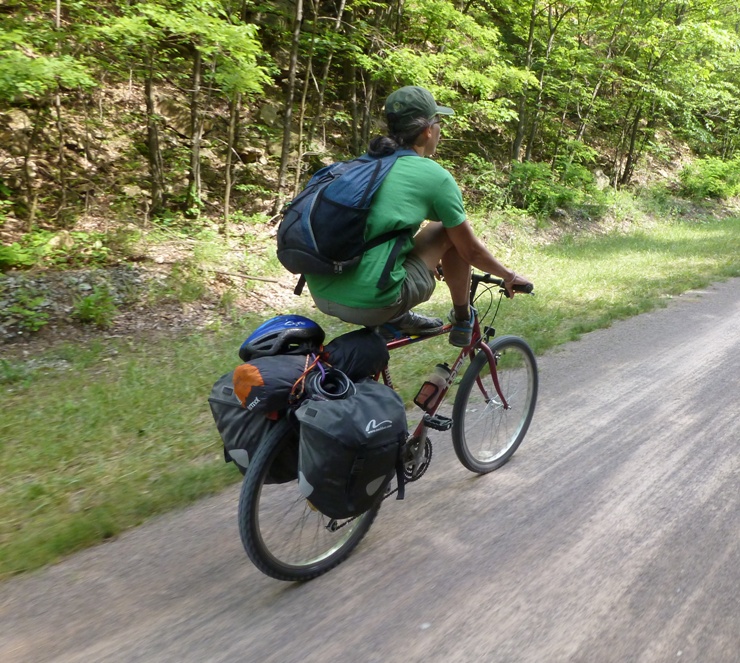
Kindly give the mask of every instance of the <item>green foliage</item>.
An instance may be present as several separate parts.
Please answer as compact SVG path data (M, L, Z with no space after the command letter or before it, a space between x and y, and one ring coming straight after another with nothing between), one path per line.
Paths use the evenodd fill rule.
M30 267L34 265L36 261L34 255L29 249L25 248L15 241L11 245L0 246L0 271L6 271L12 269L20 269Z
M96 83L85 65L71 55L47 55L38 53L32 39L38 41L39 35L27 32L29 25L22 28L0 33L0 98L9 101L38 98L60 86L69 89L94 87ZM34 29L38 28L48 33L48 28L41 24L35 24Z
M256 184L249 183L245 184L238 184L234 186L234 189L244 194L249 198L264 198L269 199L275 194L272 190L262 185Z
M5 326L13 326L21 332L37 332L49 322L49 315L44 309L47 301L44 295L32 288L24 288L15 292L10 304L0 310L0 322Z
M129 62L133 61L143 68L155 52L163 70L167 70L181 63L176 55L178 47L198 49L204 60L213 64L206 74L228 98L238 94L253 96L261 92L270 81L266 66L257 61L269 59L257 38L257 27L249 24L233 24L218 3L201 2L190 0L170 8L165 4L141 3L125 8L123 14L114 18L100 16L99 26L91 30L95 35L116 44ZM184 74L178 67L174 67L177 73ZM158 71L159 76L165 71Z
M220 239L217 233L210 230L202 230L196 237L196 243L193 248L191 261L194 266L203 271L207 271L211 269L215 266L223 263L227 248Z
M516 205L538 216L550 216L557 208L566 208L577 202L579 197L576 191L556 181L555 175L548 164L531 162L514 162L511 167L510 180L510 192Z
M544 218L552 215L558 210L584 214L589 217L599 216L604 212L607 197L595 187L595 178L588 168L581 164L569 160L561 162L559 170L553 170L548 164L533 162L512 162L509 183L509 190L515 205L538 217Z
M57 232L37 229L21 237L20 241L4 247L0 247L0 270L21 269L36 266L40 267L75 268L106 264L111 251L107 245L108 237L105 233L78 231L61 231ZM114 237L121 237L117 233Z
M206 291L206 284L205 277L202 271L193 265L183 264L179 264L174 266L167 280L169 291L176 300L181 302L188 303L196 301L202 298Z
M11 385L20 383L27 384L31 378L31 372L26 363L12 362L4 359L0 359L0 385Z
M439 151L453 166L476 206L497 210L511 198L540 216L557 209L599 202L588 173L598 145L600 163L618 187L627 184L646 153L674 163L676 135L702 154L731 159L740 146L740 49L736 48L740 9L733 0L670 0L615 3L572 0L567 3L429 0L382 3L372 0L304 4L294 104L303 104L300 89L308 80L306 104L294 109L293 138L298 116L313 130L310 152L348 153L374 131L384 95L400 84L421 84L455 109ZM241 99L239 143L276 143L282 138L279 116L268 122L261 115L262 102L283 98L294 3L227 3L222 0L156 0L98 5L85 2L62 3L62 27L55 29L53 5L12 1L4 10L0 49L0 97L21 119L0 113L3 135L8 122L27 125L12 131L15 141L3 168L13 169L13 196L0 186L0 225L11 204L47 229L69 223L85 204L115 205L120 218L156 218L155 223L188 232L201 226L182 217L218 216L224 181L222 148L228 143L228 104ZM57 264L34 239L0 250L0 264L6 268ZM193 148L189 118L207 117L202 143L203 191L188 190ZM252 185L237 165L235 190L251 203L277 196L270 175ZM513 173L512 190L500 188L498 172L506 169L515 144L515 159L553 164L553 172ZM685 188L693 196L726 196L729 190L715 185L723 177L698 174ZM114 138L140 149L132 160L100 157L114 141L105 124L113 122L125 127ZM162 200L119 193L122 181L144 188L147 159ZM58 264L78 265L104 261L94 251ZM198 96L193 85L195 62L202 76ZM144 91L148 85L155 107L146 108ZM346 11L342 20L333 20L340 6ZM533 191L524 191L520 183L532 181Z
M383 34L383 48L378 49L371 47L354 51L353 55L359 65L374 78L384 81L389 88L402 84L413 84L427 86L441 102L454 104L457 114L455 121L463 129L477 126L486 131L500 130L514 115L511 102L506 95L519 90L527 82L533 82L529 74L512 65L500 54L501 40L499 31L485 18L460 11L455 3L444 0L417 0L404 4L402 32Z
M99 285L94 287L93 292L89 295L78 299L74 306L72 315L78 320L83 323L90 323L102 329L109 328L117 312L117 307L113 296L109 289L106 285Z
M717 158L708 157L704 159L699 159L684 168L680 173L681 189L682 193L692 199L697 200L708 198L724 200L740 194L740 159L727 161Z
M238 298L238 294L232 287L221 294L219 304L222 311L227 315L231 314L234 310L234 306Z
M568 163L563 168L560 174L560 181L566 186L579 189L588 190L594 187L595 178L588 168L578 163Z
M469 154L464 159L465 167L459 180L460 185L464 189L466 198L472 206L482 211L501 209L508 203L508 191L503 181L503 175L493 162L474 154Z
M263 213L258 213L249 215L240 210L235 210L230 216L230 220L232 223L243 224L249 226L261 226L265 224L268 219L267 215Z

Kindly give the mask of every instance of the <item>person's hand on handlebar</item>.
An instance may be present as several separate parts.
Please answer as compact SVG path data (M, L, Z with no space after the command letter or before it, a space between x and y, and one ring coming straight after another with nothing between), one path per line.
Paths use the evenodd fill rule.
M533 283L526 278L512 271L510 277L504 277L504 286L507 297L512 298L518 292L524 292L533 290Z

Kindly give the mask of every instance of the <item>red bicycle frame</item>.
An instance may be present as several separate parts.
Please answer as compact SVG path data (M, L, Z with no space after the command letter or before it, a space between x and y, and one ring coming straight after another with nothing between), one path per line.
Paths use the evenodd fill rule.
M426 410L426 415L433 418L459 372L466 357L475 355L476 350L480 350L486 354L494 386L504 408L509 410L509 406L504 396L499 382L495 356L485 341L481 332L479 320L476 315L474 322L471 343L460 350L459 354L450 369L450 374L443 389L432 406ZM452 324L447 324L436 333L422 336L411 336L403 337L389 341L387 346L389 350L393 350L449 333L452 328ZM383 380L385 384L393 388L393 384L388 365L382 371ZM476 378L478 386L486 401L491 399L480 379ZM420 436L426 426L423 417L414 432L415 437Z

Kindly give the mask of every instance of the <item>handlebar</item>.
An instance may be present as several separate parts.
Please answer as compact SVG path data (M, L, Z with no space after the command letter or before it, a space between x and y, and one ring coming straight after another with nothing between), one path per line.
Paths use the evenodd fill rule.
M503 292L507 297L509 296L504 286L504 280L487 273L482 274L474 273L473 272L471 280L471 289L472 293L476 292L478 283L483 283L495 285L503 288ZM533 294L534 287L532 283L525 286L514 285L512 289L515 293Z

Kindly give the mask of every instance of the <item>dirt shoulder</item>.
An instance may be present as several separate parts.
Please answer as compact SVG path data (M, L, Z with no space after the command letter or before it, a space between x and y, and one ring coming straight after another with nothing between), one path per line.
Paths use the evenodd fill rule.
M193 277L181 268L183 256L191 247L183 241L178 245L159 245L135 260L101 268L64 270L44 269L8 272L0 276L0 357L10 361L20 361L58 344L88 343L95 339L134 338L180 335L204 330L235 321L247 314L274 315L295 308L298 302L293 292L295 277L287 273L281 278L266 278L245 274L237 265L216 265L198 271L197 278L191 285L197 292L183 298L184 280ZM103 290L109 294L114 312L105 327L78 321L76 310L81 300Z

